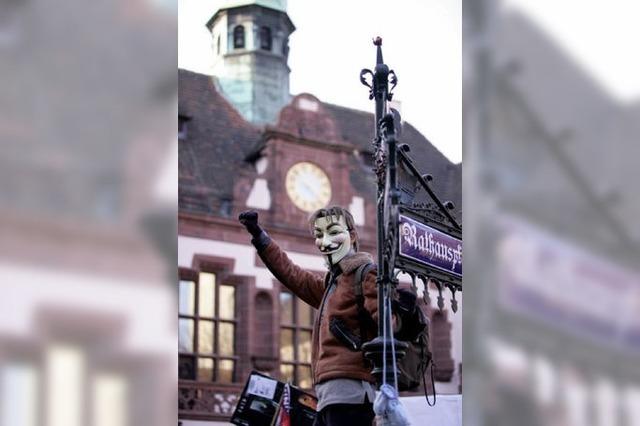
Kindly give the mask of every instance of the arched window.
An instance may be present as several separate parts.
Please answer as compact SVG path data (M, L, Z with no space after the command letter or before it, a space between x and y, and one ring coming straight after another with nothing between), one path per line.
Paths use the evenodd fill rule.
M239 25L234 28L233 33L233 45L235 49L244 48L245 46L245 31L243 25Z
M271 30L269 27L263 26L260 29L260 48L264 50L271 51L272 47L272 41Z
M215 273L200 271L191 271L180 274L179 286L179 326L178 331L179 379L223 383L236 383L236 366L238 359L235 348L237 320L236 315L236 289L234 285L221 282Z

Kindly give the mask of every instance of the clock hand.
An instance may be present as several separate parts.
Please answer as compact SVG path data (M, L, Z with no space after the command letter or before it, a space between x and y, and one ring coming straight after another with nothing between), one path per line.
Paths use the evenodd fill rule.
M304 188L309 195L313 198L317 197L316 196L316 192L308 185L303 181L301 181L301 184Z

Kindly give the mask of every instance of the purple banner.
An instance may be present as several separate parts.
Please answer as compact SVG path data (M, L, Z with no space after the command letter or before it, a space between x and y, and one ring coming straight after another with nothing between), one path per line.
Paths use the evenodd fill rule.
M400 255L425 265L462 278L462 241L433 228L419 222L404 215L399 215L400 245L399 249Z

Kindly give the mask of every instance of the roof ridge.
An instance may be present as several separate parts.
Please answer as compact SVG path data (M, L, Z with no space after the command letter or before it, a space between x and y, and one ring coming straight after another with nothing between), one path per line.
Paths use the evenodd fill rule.
M453 165L457 164L455 163L450 159L426 136L412 124L408 121L404 121L403 127L404 126L408 126L410 127L427 141L432 148L443 158L448 162L448 165Z
M403 119L403 127L409 127L427 141L432 148L446 160L449 164L453 165L457 164L450 159L425 135L419 130L409 121ZM371 116L374 116L374 113L340 105L335 104L328 102L320 101L325 105L342 109L357 113L364 114Z
M345 106L336 104L330 102L320 101L323 104L328 106L335 107L352 111L353 112L357 112L362 114L373 115L374 115L374 113L366 111L365 111L355 108ZM308 93L306 92L305 92L303 93Z
M197 71L186 69L188 68L182 68L178 67L178 71L181 72L185 72L198 75L210 77L213 75L204 74Z

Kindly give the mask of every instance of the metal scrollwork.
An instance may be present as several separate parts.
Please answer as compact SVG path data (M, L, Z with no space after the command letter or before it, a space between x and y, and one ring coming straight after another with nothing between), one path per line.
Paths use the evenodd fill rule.
M455 314L457 312L458 308L458 304L456 298L456 289L452 287L451 286L450 290L452 294L451 304L452 310Z
M378 311L383 312L398 283L398 273L407 273L411 278L412 287L417 291L416 278L424 282L423 301L430 306L429 283L433 283L438 289L437 307L444 310L443 290L447 288L452 292L451 307L454 312L458 309L456 291L462 291L462 228L450 212L454 207L452 202L442 203L428 183L434 179L429 175L419 173L410 156L410 146L398 142L400 119L398 111L390 111L387 102L392 100L394 90L398 82L397 74L382 61L382 39L378 37L373 41L376 48L376 64L374 70L364 69L360 71L360 82L369 89L369 98L375 100L376 133L372 145L374 149L374 169L377 179L377 217ZM379 321L378 337L362 346L366 356L374 362L374 375L382 375L381 361L385 347L393 346L400 357L404 354L402 344L394 339L389 330L383 328L384 321ZM415 199L419 192L421 200Z
M365 82L374 94L376 101L376 121L378 125L374 142L378 191L379 232L380 264L388 267L382 268L382 272L399 268L406 271L421 272L444 283L451 281L461 284L461 277L448 277L447 271L433 271L431 267L406 259L402 259L398 250L401 236L398 229L400 225L399 214L410 214L417 222L431 226L456 238L461 239L461 227L450 212L455 206L449 201L442 203L429 185L433 180L432 175L419 173L410 156L410 146L398 141L396 123L400 119L398 114L389 113L386 102L392 98L391 94L398 81L396 74L383 63L381 50L382 40L378 38L373 41L377 48L377 61L371 84ZM361 80L371 72L364 69L361 74ZM420 192L422 200L415 200ZM440 291L443 287L438 284Z
M437 298L437 305L439 310L442 311L444 308L444 298L442 295L442 288L438 286L438 290L439 294Z
M381 150L377 150L375 157L374 173L376 174L378 186L384 187L384 182L386 178L386 169L387 163L386 154Z
M366 78L367 75L370 75L373 81L373 73L371 70L367 69L362 69L360 73L360 82L364 85L368 87L369 87L369 98L371 101L374 97L373 87L373 83L369 83Z
M459 307L454 293L462 290L461 273L461 226L450 212L456 207L451 201L441 202L431 185L434 179L430 174L420 173L410 156L411 149L409 145L398 141L400 116L395 110L392 114L386 103L393 98L393 92L398 82L397 74L384 63L382 52L382 39L378 37L372 41L376 47L376 64L374 70L364 69L360 71L360 82L368 88L370 99L376 99L376 133L373 141L375 165L374 169L377 179L378 241L379 251L378 255L379 273L382 274L381 285L391 285L395 278L394 271L398 269L411 275L414 286L416 277L425 281L425 299L428 300L428 282L434 282L439 291L438 306L443 309L442 289L449 288L452 292L451 306L454 311ZM460 271L448 271L442 266L425 264L418 258L404 255L400 249L401 241L404 237L399 231L401 214L407 216L414 221L436 231L452 237L455 244L459 241L460 247L456 252L458 256L454 261L454 267L458 261ZM416 235L415 247L425 249L425 242L418 243Z
M394 71L390 69L389 74L389 83L391 84L391 88L389 90L388 97L387 95L387 100L391 101L393 97L393 91L395 88L397 84L398 80Z
M429 295L428 286L430 280L426 277L422 275L418 276L423 283L423 300L426 305L429 306L431 305L431 300Z

